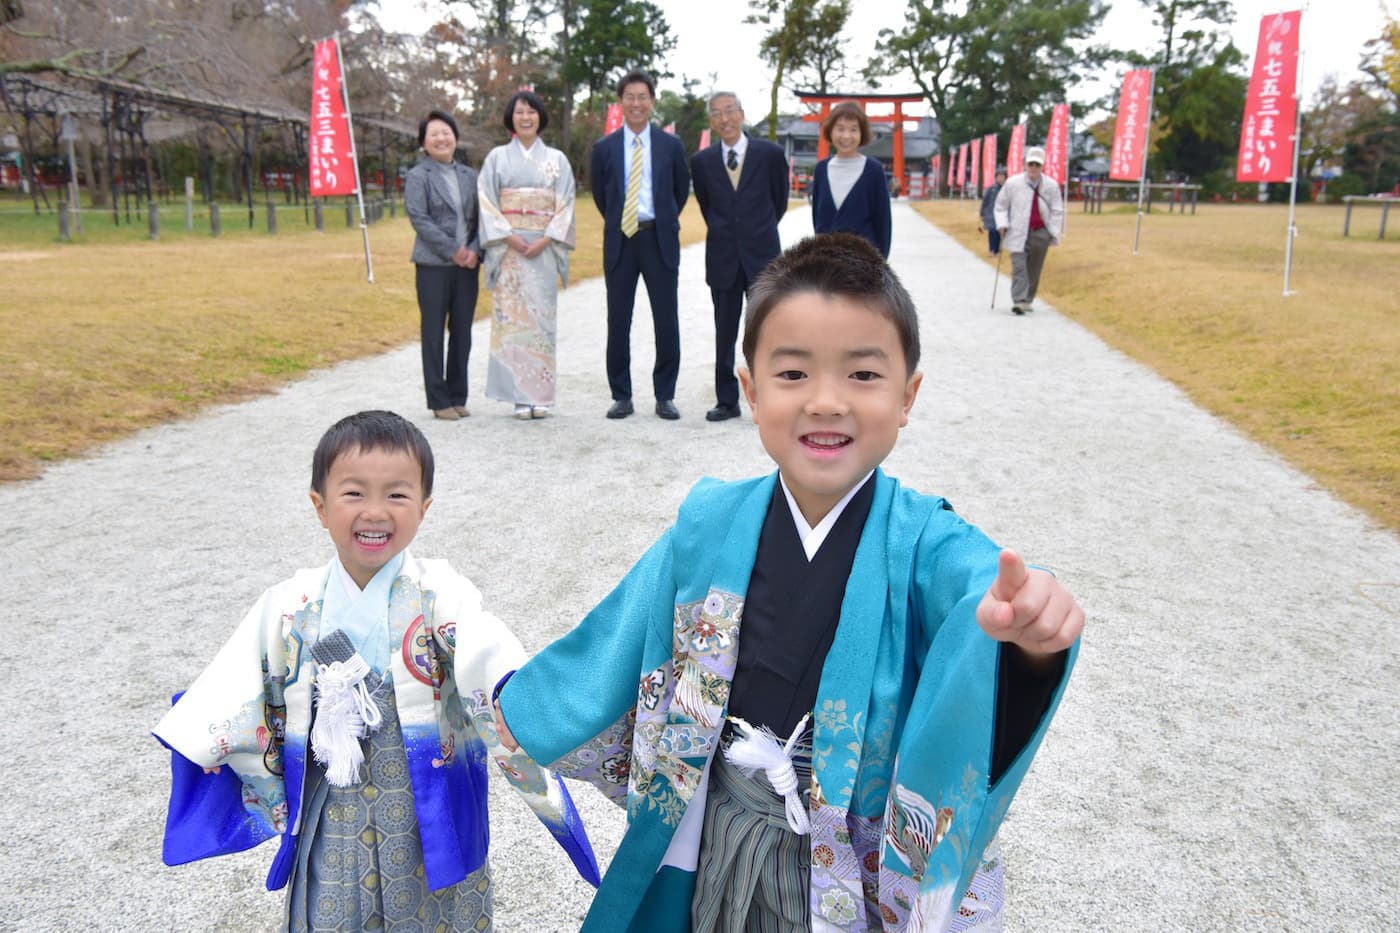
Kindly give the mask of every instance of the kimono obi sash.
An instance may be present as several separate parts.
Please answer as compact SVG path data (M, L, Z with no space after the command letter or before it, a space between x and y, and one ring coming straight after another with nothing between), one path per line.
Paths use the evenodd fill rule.
M547 228L556 211L555 190L551 188L520 187L522 188L505 188L500 191L500 208L514 229L541 232Z

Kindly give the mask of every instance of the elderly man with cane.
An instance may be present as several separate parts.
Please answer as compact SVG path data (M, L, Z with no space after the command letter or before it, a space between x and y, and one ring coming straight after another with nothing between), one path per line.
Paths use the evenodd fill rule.
M1042 147L1031 147L1026 152L1025 171L1008 179L997 196L994 211L996 227L1002 236L1002 249L1012 254L1012 312L1020 316L1032 310L1046 253L1051 245L1057 245L1063 221L1063 206L1058 185L1042 172L1045 154Z

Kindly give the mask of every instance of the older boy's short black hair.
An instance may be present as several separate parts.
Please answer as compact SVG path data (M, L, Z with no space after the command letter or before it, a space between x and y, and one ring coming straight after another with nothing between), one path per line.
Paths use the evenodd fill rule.
M412 423L392 411L370 410L357 413L343 418L326 431L320 440L313 456L311 488L324 497L326 480L331 467L338 458L351 451L382 450L407 453L417 461L421 470L422 490L425 498L431 497L434 474L434 459L430 445L423 433Z
M617 97L621 98L629 85L636 83L642 83L647 86L650 96L654 99L656 95L656 86L654 78L648 73L639 69L634 69L623 76L618 82L616 88Z
M756 280L749 295L743 346L746 363L752 371L760 331L766 318L779 303L795 294L813 292L825 295L836 295L865 304L888 318L895 326L906 361L907 374L916 372L920 357L919 329L916 309L908 293L878 250L866 238L850 233L829 233L806 238L774 259Z
M548 126L548 114L542 99L531 90L522 90L517 92L510 98L505 107L503 121L505 127L514 134L515 130L513 119L514 110L518 102L524 102L539 115L539 120L537 132L542 133Z
M443 122L451 129L455 140L460 140L460 135L455 119L449 114L442 110L434 109L428 112L419 123L417 137L418 146L421 148L424 144L428 125L431 121L436 120Z

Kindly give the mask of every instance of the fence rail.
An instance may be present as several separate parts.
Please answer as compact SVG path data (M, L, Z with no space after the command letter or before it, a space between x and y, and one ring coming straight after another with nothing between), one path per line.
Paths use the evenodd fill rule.
M1191 214L1195 215L1201 186L1196 184L1174 183L1148 183L1144 208L1150 214L1154 200L1167 203L1169 214L1179 207L1184 215L1189 204ZM1104 200L1109 200L1110 193L1130 193L1130 197L1114 196L1113 200L1126 202L1137 200L1139 185L1135 182L1094 181L1082 183L1080 187L1084 213L1102 213Z
M1393 204L1400 203L1400 198L1388 197L1344 196L1343 200L1346 206L1343 234L1344 238L1349 236L1353 206L1356 204L1379 207L1382 211L1378 239L1384 240L1389 210Z

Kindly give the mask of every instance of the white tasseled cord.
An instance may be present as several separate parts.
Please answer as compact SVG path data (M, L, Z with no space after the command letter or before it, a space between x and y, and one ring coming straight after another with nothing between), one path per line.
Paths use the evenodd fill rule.
M328 782L337 787L353 786L359 779L359 770L364 758L359 739L377 728L382 721L382 714L364 682L371 669L358 653L344 661L337 661L327 665L317 664L317 710L311 736L314 756L326 769Z
M785 811L789 826L797 835L806 835L811 831L807 809L798 792L798 781L791 759L792 750L803 733L810 716L805 714L785 744L781 744L773 732L766 727L756 729L740 717L729 717L734 724L737 735L725 752L728 761L751 776L756 771L762 768L775 791L785 798Z

